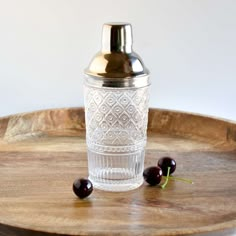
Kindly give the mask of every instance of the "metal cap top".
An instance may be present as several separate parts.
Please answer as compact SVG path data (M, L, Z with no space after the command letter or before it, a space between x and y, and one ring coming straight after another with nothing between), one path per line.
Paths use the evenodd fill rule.
M146 86L150 84L149 79L149 72L143 63L141 59L132 49L132 29L130 23L107 23L103 25L102 38L102 47L101 51L96 54L85 71L86 79L87 83L92 86L101 87L142 87Z
M132 51L132 29L130 24L128 23L108 23L103 25L102 38L102 53L118 52L131 53Z

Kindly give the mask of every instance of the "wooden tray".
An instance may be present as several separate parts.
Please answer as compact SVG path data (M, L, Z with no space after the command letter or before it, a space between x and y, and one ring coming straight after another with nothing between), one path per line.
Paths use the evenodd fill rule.
M72 183L76 177L87 177L87 167L85 137L84 110L80 108L51 110L16 115L0 119L0 236L23 235L165 235L182 235L203 233L209 235L236 235L236 124L231 122L208 117L165 110L151 109L149 115L148 140L145 166L155 165L160 156L169 155L175 158L177 162L177 169L174 175L178 177L185 177L193 180L194 184L172 181L168 184L167 188L163 190L157 187L150 187L145 184L133 191L118 193L107 192L95 190L89 198L84 200L77 199L72 191Z

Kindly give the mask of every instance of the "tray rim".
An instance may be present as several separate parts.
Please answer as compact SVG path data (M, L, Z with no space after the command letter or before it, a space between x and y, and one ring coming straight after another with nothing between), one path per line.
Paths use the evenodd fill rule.
M179 113L181 114L192 115L196 117L209 118L215 120L222 121L236 125L236 120L216 116L202 113L188 111L176 109L172 109L155 107L149 107L149 110L156 110L164 112ZM19 112L12 114L1 116L0 117L0 122L5 119L8 119L15 116L20 116L28 114L44 112L45 111L54 111L63 110L76 109L74 110L80 109L84 110L84 108L83 106L79 106L77 107L63 107L53 108L39 109L22 112Z
M50 135L51 132L58 133L62 132L61 136L65 135L67 131L73 133L74 135L86 130L85 129L84 107L71 107L66 108L61 108L41 110L16 114L0 118L0 139L4 140L8 142L17 141L43 135ZM236 150L236 121L231 121L224 119L193 113L173 110L154 108L149 108L148 125L148 131L155 132L164 133L182 136L193 136L216 140L219 142L226 143L233 146ZM39 122L42 122L47 127L40 127ZM44 117L39 121L37 121L36 116Z

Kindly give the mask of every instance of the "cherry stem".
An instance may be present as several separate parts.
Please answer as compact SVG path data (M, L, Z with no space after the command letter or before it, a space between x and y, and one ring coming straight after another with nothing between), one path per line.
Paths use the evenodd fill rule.
M170 179L180 181L186 182L190 184L191 184L195 183L191 180L183 178L171 176L169 176ZM166 178L166 176L162 176L165 178Z
M166 179L164 183L164 184L161 185L161 188L164 189L168 183L170 172L170 168L172 167L168 167Z

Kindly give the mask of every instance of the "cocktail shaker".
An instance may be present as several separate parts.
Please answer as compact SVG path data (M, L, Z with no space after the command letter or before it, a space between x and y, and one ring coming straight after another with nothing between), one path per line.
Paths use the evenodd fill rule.
M103 25L102 36L102 49L93 58L89 65L85 70L84 83L85 116L86 128L86 141L87 147L89 179L91 180L95 188L111 191L124 191L134 189L140 186L143 182L143 176L142 176L144 165L147 126L148 116L149 88L150 83L149 76L149 72L140 58L132 49L132 29L130 23L107 23Z

